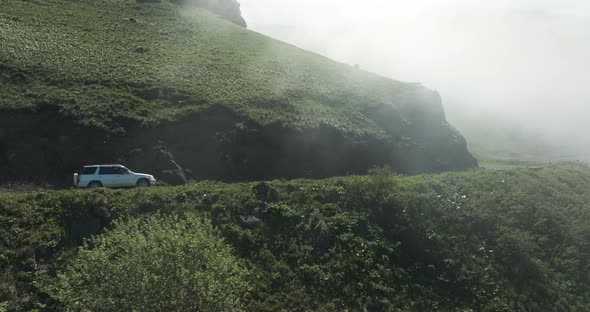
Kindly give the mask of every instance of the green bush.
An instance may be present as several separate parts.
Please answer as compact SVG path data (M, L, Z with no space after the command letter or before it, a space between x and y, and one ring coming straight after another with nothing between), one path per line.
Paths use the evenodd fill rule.
M157 215L152 215L145 218L134 219L116 224L112 230L94 238L80 247L77 254L57 276L53 283L45 287L52 296L73 310L108 311L235 311L242 310L241 297L247 289L245 279L246 271L232 254L232 250L217 234L209 223L201 218L193 216L184 217Z

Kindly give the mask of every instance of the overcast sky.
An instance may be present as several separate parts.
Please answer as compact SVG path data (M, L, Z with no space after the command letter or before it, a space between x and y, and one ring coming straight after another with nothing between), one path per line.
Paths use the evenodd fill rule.
M590 0L584 0L404 0L365 0L361 1L335 0L240 0L245 18L251 24L281 24L290 25L302 23L323 23L338 24L350 22L350 20L362 20L367 17L399 15L411 15L420 10L432 8L512 8L542 11L564 14L583 15L590 16Z

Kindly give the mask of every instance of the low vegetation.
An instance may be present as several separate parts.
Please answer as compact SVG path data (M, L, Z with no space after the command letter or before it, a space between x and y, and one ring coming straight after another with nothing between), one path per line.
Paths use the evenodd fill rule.
M125 310L147 297L154 288L170 285L173 289L163 291L164 303L185 299L171 294L201 293L205 289L186 281L203 273L213 290L229 294L214 303L252 311L588 311L590 307L590 218L590 167L578 164L561 164L533 170L524 168L507 171L476 170L468 172L406 177L394 175L386 169L375 170L368 175L318 180L304 180L230 184L204 182L192 185L134 190L79 190L0 195L0 306L11 311L89 308L102 302L105 311ZM118 288L135 299L120 303L112 293ZM117 276L123 270L127 276L142 276L141 280ZM172 262L158 264L162 258Z
M54 284L50 283L44 287L52 296L72 309L85 311L205 311L216 312L241 310L241 295L248 289L244 283L244 270L229 248L218 236L208 221L191 215L180 217L151 215L146 218L133 219L118 223L109 231L93 239L78 250L77 254L58 275Z

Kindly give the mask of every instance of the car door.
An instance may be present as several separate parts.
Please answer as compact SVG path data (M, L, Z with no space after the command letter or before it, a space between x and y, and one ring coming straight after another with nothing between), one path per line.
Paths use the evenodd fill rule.
M124 167L122 168L124 172L123 176L124 186L128 187L132 187L136 186L137 179L135 175L128 169Z
M132 183L133 177L128 169L124 167L118 167L116 171L117 173L115 180L116 179L117 186L121 187L125 187L134 186L135 184L133 181Z
M111 166L103 166L99 168L99 179L103 186L106 187L112 187L116 186L115 174L115 167Z

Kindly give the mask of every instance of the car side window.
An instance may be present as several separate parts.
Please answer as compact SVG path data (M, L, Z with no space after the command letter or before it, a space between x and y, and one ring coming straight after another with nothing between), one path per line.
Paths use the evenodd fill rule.
M83 172L82 170L82 175L94 175L97 169L97 167L84 167Z
M116 167L101 167L100 166L99 175L112 175L117 174L116 170Z

